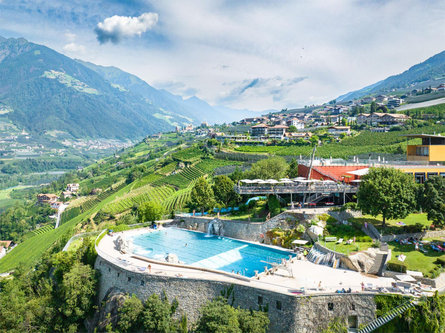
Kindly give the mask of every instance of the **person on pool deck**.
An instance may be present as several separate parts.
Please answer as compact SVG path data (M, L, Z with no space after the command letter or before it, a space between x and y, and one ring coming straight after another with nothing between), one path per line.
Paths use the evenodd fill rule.
M148 267L149 273L151 273L151 264L149 264Z

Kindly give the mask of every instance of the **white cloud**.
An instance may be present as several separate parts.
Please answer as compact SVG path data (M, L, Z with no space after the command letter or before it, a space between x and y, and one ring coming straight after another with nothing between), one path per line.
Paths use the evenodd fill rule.
M83 54L87 51L86 50L85 46L73 42L66 44L63 48L63 50L69 53L76 53Z
M64 35L66 40L69 42L74 42L76 39L77 35L74 33L70 32L66 32Z
M71 43L84 45L87 51L81 58L102 65L113 65L136 75L157 87L162 87L184 95L195 91L199 97L211 103L223 102L228 106L255 110L303 106L328 101L340 95L401 72L443 50L445 37L445 1L419 0L388 0L368 1L346 0L284 0L280 1L178 0L144 0L137 3L151 3L138 12L156 12L150 21L150 29L157 31L150 43L129 40L121 44L107 43L99 46L94 29L99 15L111 16L115 13L134 13L133 7L122 11L99 12L99 2L83 2L83 6L78 6L81 0L63 3L72 7L63 17L63 22L54 22L22 11L0 11L0 28L6 29L0 35L22 36L38 43L43 43L58 50ZM100 23L105 41L116 42L124 38L143 34L139 17L113 16ZM81 7L80 17L89 15L89 20L67 24L66 19L72 17L71 11ZM248 89L239 94L235 92L256 78L266 81L262 85ZM66 29L76 34L76 40L72 41L59 36ZM287 84L290 79L306 77L302 82ZM55 6L51 0L46 6ZM158 23L158 14L162 20Z
M105 43L109 41L113 43L119 43L123 38L135 36L140 36L148 30L152 29L158 22L158 13L147 12L137 17L128 17L115 15L106 19L98 24L95 30L98 39L100 43Z

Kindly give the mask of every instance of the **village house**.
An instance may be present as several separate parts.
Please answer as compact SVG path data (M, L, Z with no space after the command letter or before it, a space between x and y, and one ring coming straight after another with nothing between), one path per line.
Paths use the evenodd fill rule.
M269 126L265 124L257 124L259 125L252 126L251 129L251 136L256 137L260 137L265 136L268 134L268 130Z
M328 128L328 133L333 135L336 136L340 136L341 134L345 134L349 135L351 133L350 128L350 126L332 126Z
M71 184L67 184L66 191L70 191L70 192L74 193L79 191L79 184L77 183L73 183Z
M295 139L301 139L308 140L312 137L312 133L310 132L296 132L290 133L292 132L287 132L285 135L286 139L290 140Z
M391 114L387 113L382 116L381 119L380 118L382 124L392 125L399 124L403 123L410 119L410 117L404 114Z
M290 127L291 126L293 126L297 128L297 130L302 129L304 129L304 122L303 122L296 118L290 118L292 119L288 119L285 124Z
M267 128L268 136L273 139L277 139L281 140L284 138L285 134L288 129L288 126L282 125L276 125L272 127Z
M7 240L9 241L4 241L0 240L0 258L1 258L6 255L7 252L9 248L11 248L14 244L14 242Z
M37 197L38 202L41 203L47 203L52 204L50 203L55 203L59 198L57 195L53 194L38 194Z
M391 109L394 108L399 107L403 102L404 101L400 98L393 98L389 99L387 103L387 107Z

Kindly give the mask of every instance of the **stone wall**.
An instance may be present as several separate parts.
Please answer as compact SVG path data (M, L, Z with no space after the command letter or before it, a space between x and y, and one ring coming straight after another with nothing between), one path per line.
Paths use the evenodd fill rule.
M261 242L264 238L267 231L277 227L284 229L294 228L296 223L307 221L314 218L314 214L294 213L284 212L264 222L253 222L233 220L218 219L218 224L222 225L223 236L245 240ZM210 221L216 220L216 217L198 217L177 215L173 222L169 224L181 228L203 232L207 232Z
M348 319L348 317L356 317L358 325L372 321L375 316L375 309L374 294L337 294L302 296L283 294L266 290L254 288L249 286L234 284L235 306L247 309L259 309L259 303L268 307L268 314L271 321L269 332L285 332L306 333L319 332L328 325L330 321L337 317ZM107 293L112 287L134 295L145 301L151 294L155 293L161 295L164 291L170 301L177 297L179 303L178 314L186 314L190 323L197 320L199 316L199 308L208 301L220 295L222 291L227 290L230 286L228 282L162 276L130 271L124 269L99 256L96 261L95 268L100 271L99 300L102 301Z
M340 211L339 211L332 210L328 211L328 214L340 222L349 220L351 218L357 217L361 217L362 215L363 214L359 211L354 211L350 210Z
M435 231L427 231L416 233L409 233L397 234L385 235L381 236L380 240L383 242L388 242L393 241L396 239L402 239L409 238L411 237L420 239L423 238L437 238L445 236L445 230L439 230Z

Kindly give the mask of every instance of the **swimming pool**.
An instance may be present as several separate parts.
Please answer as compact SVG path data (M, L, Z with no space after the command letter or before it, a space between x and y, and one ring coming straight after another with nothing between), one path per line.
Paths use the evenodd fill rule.
M256 269L261 273L265 267L273 267L267 263L277 262L289 258L290 252L228 238L210 235L204 233L175 228L167 228L161 230L132 236L131 239L133 246L133 253L139 255L158 260L163 260L169 254L176 254L181 262L188 265L236 273L249 277L253 277Z

